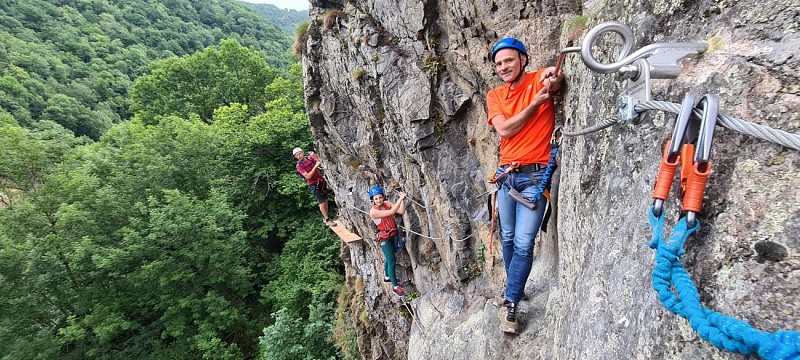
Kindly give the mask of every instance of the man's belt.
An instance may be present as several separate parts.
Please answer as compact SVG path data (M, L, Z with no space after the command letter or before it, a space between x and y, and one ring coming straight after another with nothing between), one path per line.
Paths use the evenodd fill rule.
M532 164L522 165L515 168L510 171L512 172L525 173L529 173L539 171L545 169L547 166L547 164L542 164L534 163ZM500 167L504 169L505 169L509 167L510 165L506 164L508 165L504 165Z

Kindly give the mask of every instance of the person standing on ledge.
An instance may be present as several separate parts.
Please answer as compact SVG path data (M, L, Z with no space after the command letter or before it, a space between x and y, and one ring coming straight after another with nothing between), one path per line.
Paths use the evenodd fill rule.
M491 60L496 72L504 84L489 91L486 96L488 124L493 126L500 138L500 162L495 176L502 174L510 166L514 169L500 181L497 202L501 228L502 250L507 281L502 304L500 330L509 333L519 333L520 327L517 316L517 306L523 295L524 289L532 267L534 242L542 222L546 206L544 197L540 197L533 210L514 200L508 193L512 187L528 200L532 199L549 161L551 149L550 140L555 127L555 112L551 94L559 92L564 73L554 74L555 67L542 68L531 74L523 71L530 61L524 43L511 37L500 40L492 47Z
M293 157L297 160L296 167L299 174L306 180L307 184L318 202L320 211L323 217L323 222L328 226L336 226L335 222L330 220L328 210L327 183L320 173L319 169L321 163L313 152L309 152L309 156L305 156L303 150L298 147L293 149Z
M399 192L397 203L392 203L385 199L383 189L379 186L373 186L369 191L369 195L373 205L370 210L369 215L378 228L378 238L384 258L384 282L391 282L394 293L401 297L406 296L404 289L397 283L395 268L396 262L395 253L401 250L396 243L400 236L397 230L397 225L394 218L395 214L404 214L405 209L403 200L407 195L403 192Z

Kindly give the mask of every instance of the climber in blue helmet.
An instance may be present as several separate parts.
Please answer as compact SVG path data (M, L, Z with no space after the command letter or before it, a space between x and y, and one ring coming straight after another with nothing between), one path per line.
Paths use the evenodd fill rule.
M500 40L493 46L490 60L494 65L497 53L505 49L514 49L519 60L522 64L523 56L525 60L513 81L517 81L524 73L524 69L528 64L528 56L526 48L522 42L512 37L508 37ZM500 75L499 71L497 75Z
M381 250L384 256L384 282L391 282L394 293L402 297L406 295L404 289L398 284L395 269L396 262L395 253L402 251L402 236L397 228L397 224L394 217L397 214L403 215L405 210L403 199L407 196L404 192L399 192L398 202L394 203L389 202L385 198L383 190L380 186L372 186L369 191L369 196L373 204L369 213L370 217L376 225L378 229L377 241L380 241Z
M506 289L498 303L502 305L500 330L510 333L519 333L520 327L517 317L517 305L522 298L524 289L532 267L534 242L542 223L547 204L545 198L541 197L532 209L516 201L509 194L512 188L530 202L543 178L551 153L550 139L555 127L555 109L551 95L559 91L564 77L563 73L555 74L555 67L542 68L532 73L523 71L529 62L529 56L525 46L520 40L509 37L498 41L493 46L490 58L497 74L504 84L489 91L486 97L488 121L500 137L500 158L496 175L505 174L496 183L500 188L497 194L497 205L500 221L503 259L507 277Z

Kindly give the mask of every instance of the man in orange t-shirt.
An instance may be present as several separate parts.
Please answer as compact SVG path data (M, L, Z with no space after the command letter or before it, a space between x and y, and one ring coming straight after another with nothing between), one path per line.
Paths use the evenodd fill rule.
M500 138L500 160L496 175L504 173L509 165L516 168L500 179L497 200L501 228L502 248L507 281L502 300L501 322L500 330L510 333L519 333L520 327L517 317L517 304L522 299L525 286L532 267L534 242L544 216L546 205L544 197L540 197L534 208L530 209L512 198L509 194L512 188L530 202L533 198L549 161L551 152L550 139L555 127L554 105L550 95L560 90L563 73L555 74L555 67L542 68L533 73L526 73L524 69L528 63L528 56L523 42L513 38L503 38L494 45L491 57L496 72L505 84L489 91L487 97L488 124L494 127Z

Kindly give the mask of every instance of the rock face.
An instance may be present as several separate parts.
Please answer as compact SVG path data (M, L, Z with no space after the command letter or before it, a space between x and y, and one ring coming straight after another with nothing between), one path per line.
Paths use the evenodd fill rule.
M637 48L656 42L706 42L710 49L700 58L686 61L677 80L653 80L653 99L680 102L686 92L718 94L723 114L795 133L800 132L800 9L794 0L692 1L529 1L312 0L311 21L303 60L307 106L316 145L335 195L341 221L367 240L342 247L349 285L356 293L350 304L359 339L359 350L366 359L736 359L742 356L718 350L698 337L686 321L663 309L651 287L653 252L647 245L651 233L645 216L659 164L661 146L672 131L675 116L657 112L639 124L616 126L590 135L565 139L560 154L560 174L556 174L557 211L546 232L538 237L534 267L526 289L529 299L521 303L523 331L518 337L499 332L497 310L488 300L501 292L505 278L498 240L491 241L487 177L496 169L498 137L486 122L485 93L499 83L487 58L492 43L504 36L518 36L528 45L533 69L554 64L556 49L579 44L585 30L608 19L623 22L634 30ZM713 166L700 219L702 228L687 244L684 263L698 287L704 305L767 331L800 329L800 153L717 126L711 157ZM405 309L382 281L382 256L367 215L369 186L383 185L392 201L400 189L410 194L404 217L408 250L398 258L398 277L417 298ZM615 115L617 96L625 87L612 76L593 73L574 55L567 58L563 124L570 130L595 124ZM668 228L677 220L678 205L674 193L667 202ZM608 35L604 62L614 57L614 36Z

